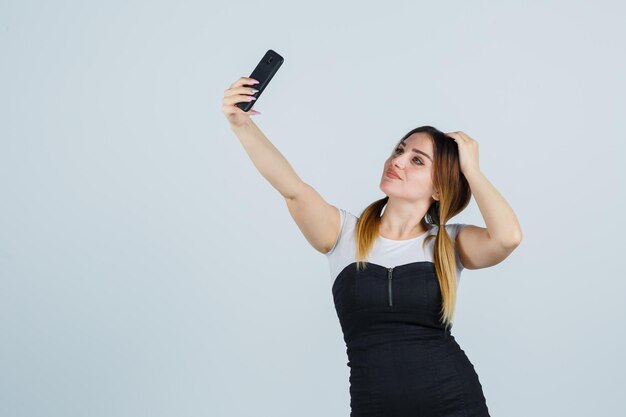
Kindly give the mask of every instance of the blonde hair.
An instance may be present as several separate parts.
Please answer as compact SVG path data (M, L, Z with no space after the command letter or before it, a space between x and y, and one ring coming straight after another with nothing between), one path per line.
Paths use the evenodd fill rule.
M432 138L434 151L432 176L434 188L439 191L439 201L434 201L421 221L424 228L428 229L434 225L439 226L437 234L426 236L423 242L424 247L430 240L435 239L433 250L433 261L441 292L442 299L441 314L441 322L447 327L452 326L455 309L457 284L456 277L456 260L455 243L448 234L445 225L447 221L465 209L471 200L471 191L468 183L460 170L457 144L454 140L432 126L421 126L410 131L402 137L398 144L402 142L415 133L422 132L426 133ZM366 268L366 260L373 247L375 242L379 235L382 211L389 199L387 195L386 197L375 201L366 207L358 218L355 228L357 270Z

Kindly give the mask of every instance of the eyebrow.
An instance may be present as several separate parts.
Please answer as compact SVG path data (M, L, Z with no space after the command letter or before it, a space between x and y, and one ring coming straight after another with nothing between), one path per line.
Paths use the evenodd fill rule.
M427 157L431 162L432 164L432 160L430 156L424 152L420 150L413 148L412 151L423 155ZM400 145L404 147L405 145L406 144L402 142L401 141L399 145Z

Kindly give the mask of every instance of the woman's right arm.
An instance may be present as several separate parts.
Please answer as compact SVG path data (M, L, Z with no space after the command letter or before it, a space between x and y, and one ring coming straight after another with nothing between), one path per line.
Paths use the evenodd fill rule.
M309 243L317 250L322 253L326 253L334 245L340 230L340 213L336 207L327 203L315 189L301 180L289 163L273 144L268 139L254 122L250 119L250 115L239 108L234 104L244 101L248 95L253 94L252 87L244 86L253 84L251 79L242 77L226 90L223 101L223 111L231 125L231 130L235 133L246 152L259 172L285 199L290 213L301 231ZM252 109L250 114L257 114Z
M249 119L249 122L240 126L231 126L232 131L235 133L246 152L261 175L285 198L295 198L299 189L302 187L303 182L289 163L279 151L268 139L253 121Z
M246 152L261 175L285 198L294 198L302 182L289 163L267 138L255 123L251 120L250 115L255 115L259 113L252 109L248 112L241 110L236 104L242 102L251 101L250 99L256 91L253 87L256 81L251 78L241 77L226 90L222 102L222 110L230 124L231 130L235 133Z

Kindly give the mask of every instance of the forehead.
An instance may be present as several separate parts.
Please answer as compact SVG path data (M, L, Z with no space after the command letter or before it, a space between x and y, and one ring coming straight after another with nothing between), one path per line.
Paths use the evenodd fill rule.
M427 134L422 132L418 132L413 134L399 143L404 143L406 147L419 149L431 155L432 153L433 146L431 137Z

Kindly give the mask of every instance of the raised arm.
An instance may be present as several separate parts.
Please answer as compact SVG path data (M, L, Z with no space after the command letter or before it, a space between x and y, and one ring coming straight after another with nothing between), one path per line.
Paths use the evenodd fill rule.
M251 160L260 173L284 198L294 198L303 182L286 159L272 143L268 139L254 122L251 120L247 124L237 127L231 127Z
M242 77L226 90L223 101L223 111L230 123L231 130L235 133L246 152L261 175L284 197L291 215L308 242L318 251L322 253L328 252L334 243L340 230L340 214L337 208L327 203L315 189L301 180L289 163L250 118L248 114L234 104L244 101L248 95L253 95L251 84L251 79Z

